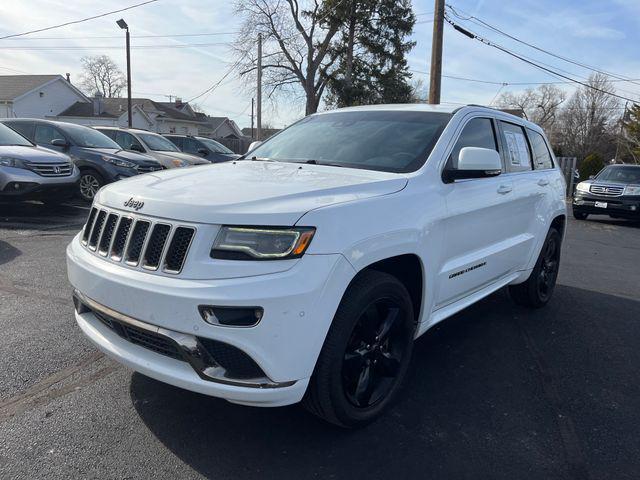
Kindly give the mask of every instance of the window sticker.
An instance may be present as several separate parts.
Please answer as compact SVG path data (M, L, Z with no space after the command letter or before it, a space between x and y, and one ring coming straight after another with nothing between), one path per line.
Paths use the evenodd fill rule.
M515 166L522 166L528 164L528 151L526 141L524 135L516 132L508 131L504 131L511 164Z

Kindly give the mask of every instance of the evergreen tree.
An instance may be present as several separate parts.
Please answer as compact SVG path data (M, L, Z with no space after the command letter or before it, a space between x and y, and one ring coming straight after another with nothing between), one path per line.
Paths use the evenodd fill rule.
M332 54L337 60L337 67L328 74L328 105L336 107L385 103L403 103L412 101L415 93L409 82L411 77L405 56L416 43L406 40L411 33L416 20L410 0L351 0L349 7L339 10L344 17L339 41L334 44ZM335 1L325 1L325 7L329 9L333 8Z
M640 163L640 104L634 103L632 107L627 110L624 120L622 121L623 133L623 140L626 148L629 154L635 163Z

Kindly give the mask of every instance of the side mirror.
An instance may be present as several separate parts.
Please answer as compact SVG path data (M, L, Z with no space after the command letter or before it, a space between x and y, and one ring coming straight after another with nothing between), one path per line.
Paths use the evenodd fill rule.
M251 151L256 148L264 142L260 141L255 141L250 144L248 150L246 151Z
M141 145L137 144L132 144L129 148L130 150L139 152L144 153L145 150L144 149Z
M66 147L68 146L68 142L64 139L60 138L54 138L56 139L52 139L50 143L52 146L61 147Z
M204 156L207 156L209 152L207 149L203 148L200 148L196 151L200 154Z
M500 156L498 152L492 149L481 148L477 147L465 147L460 150L457 168L452 168L446 169L443 173L443 178L446 183L450 183L458 179L464 179L483 178L496 176L502 174L502 164Z

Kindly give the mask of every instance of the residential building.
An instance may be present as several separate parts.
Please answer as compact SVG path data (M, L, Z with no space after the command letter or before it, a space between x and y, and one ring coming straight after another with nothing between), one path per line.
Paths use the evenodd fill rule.
M158 102L143 98L132 98L132 124L133 128L143 129L163 134L169 133L180 134L197 135L202 122L194 115L189 112L190 108L184 112L165 102ZM90 102L77 102L51 119L91 126L115 126L126 127L128 123L127 98L104 98L97 96L92 98Z
M87 97L67 79L60 75L0 75L0 117L4 118L21 117L38 118L43 119L49 116L58 114L77 102L90 102Z

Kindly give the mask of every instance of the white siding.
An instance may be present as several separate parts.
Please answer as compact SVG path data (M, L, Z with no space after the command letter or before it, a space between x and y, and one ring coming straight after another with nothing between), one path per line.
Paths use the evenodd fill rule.
M13 106L13 111L6 116L17 117L42 118L57 115L78 101L85 100L67 84L66 80L61 78L40 88L33 91L26 95L15 100Z

